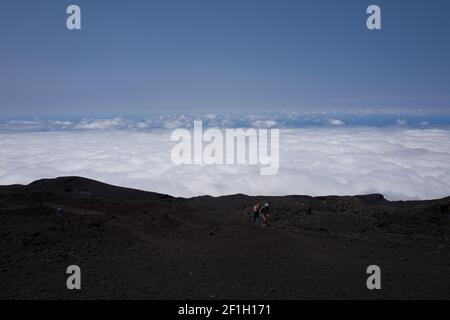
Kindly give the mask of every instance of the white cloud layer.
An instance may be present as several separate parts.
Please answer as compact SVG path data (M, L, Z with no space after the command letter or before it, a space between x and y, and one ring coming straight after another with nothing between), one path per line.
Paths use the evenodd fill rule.
M450 195L450 129L376 128L349 128L340 126L302 129L282 129L280 140L280 170L276 176L260 176L258 166L174 166L170 158L170 152L175 143L170 141L171 130L160 129L142 132L126 130L100 131L70 131L0 133L0 184L30 183L36 179L71 175L82 176L117 185L187 197L206 194L217 195L240 193L259 195L305 194L312 195L382 193L389 199L421 199L440 198ZM117 120L112 122L95 123L99 127L114 127L123 122Z

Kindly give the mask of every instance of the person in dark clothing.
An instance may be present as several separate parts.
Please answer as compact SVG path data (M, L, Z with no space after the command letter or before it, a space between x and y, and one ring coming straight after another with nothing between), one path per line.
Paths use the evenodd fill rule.
M256 224L260 224L260 215L261 205L262 204L258 203L253 207L252 221Z
M259 211L262 217L262 224L264 227L268 224L269 214L269 205L270 204L266 203L261 207L260 211Z

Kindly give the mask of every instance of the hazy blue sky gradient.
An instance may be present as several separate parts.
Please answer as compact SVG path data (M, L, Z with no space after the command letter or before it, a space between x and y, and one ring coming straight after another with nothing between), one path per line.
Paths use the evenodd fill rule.
M0 6L0 118L142 115L163 112L240 112L383 108L396 109L450 109L450 1L372 0L307 0L145 0L122 1L84 0L44 0L40 1L2 0ZM82 10L82 31L68 31L65 26L66 7L70 4L79 4ZM382 8L382 31L369 31L366 27L366 7L376 3Z

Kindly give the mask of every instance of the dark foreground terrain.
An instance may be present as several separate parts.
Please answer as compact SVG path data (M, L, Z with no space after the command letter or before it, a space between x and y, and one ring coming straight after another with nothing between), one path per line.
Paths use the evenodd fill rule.
M330 196L324 197L291 196L279 197L252 197L237 195L214 198L208 196L186 199L116 187L83 178L69 177L50 180L41 180L26 186L0 186L0 299L7 299L314 299L450 299L450 198L428 201L388 202L380 195L345 197ZM261 199L271 204L272 215L270 226L263 228L252 224L249 218L252 206ZM80 265L82 272L82 290L69 291L66 287L66 268L70 265ZM382 289L369 291L366 286L366 267L373 264L380 265L382 274ZM64 208L64 214L58 213L58 208Z

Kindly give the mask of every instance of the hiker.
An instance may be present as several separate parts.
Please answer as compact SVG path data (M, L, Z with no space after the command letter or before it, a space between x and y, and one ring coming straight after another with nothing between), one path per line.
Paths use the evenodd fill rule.
M261 215L263 220L262 224L264 227L268 224L269 212L269 204L266 202L261 208L259 212L260 212Z
M252 218L253 223L258 224L260 223L260 213L261 205L262 204L258 203L253 207L253 211Z

